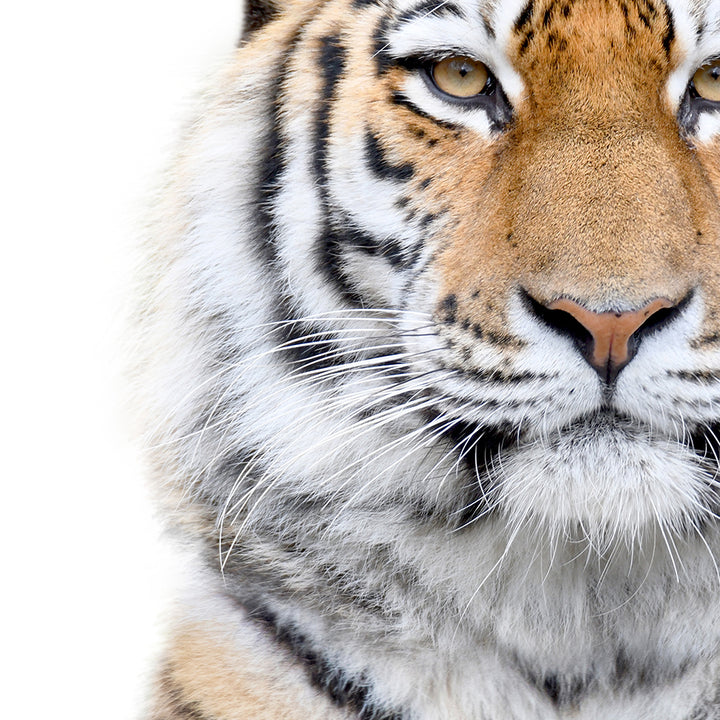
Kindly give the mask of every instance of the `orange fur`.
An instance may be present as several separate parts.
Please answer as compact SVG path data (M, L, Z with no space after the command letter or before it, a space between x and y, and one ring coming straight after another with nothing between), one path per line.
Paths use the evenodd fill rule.
M244 637L226 627L217 627L206 623L201 625L181 625L176 629L158 683L158 691L151 720L212 720L306 720L310 717L320 720L345 720L349 715L335 707L323 696L309 686L305 673L288 658L283 663L281 655L269 642L265 648L263 638L254 637L250 630Z

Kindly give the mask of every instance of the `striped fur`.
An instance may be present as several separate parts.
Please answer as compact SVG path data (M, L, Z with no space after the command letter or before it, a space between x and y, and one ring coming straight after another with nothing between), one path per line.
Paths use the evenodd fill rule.
M720 717L720 596L718 502L720 428L720 106L697 99L690 83L697 68L720 55L719 0L252 0L237 57L203 98L196 121L188 128L153 224L139 312L138 397L160 504L188 554L188 577L148 717L154 720L561 720L709 720ZM644 335L636 355L611 386L603 383L570 339L538 312L558 298L568 298L596 312L627 312L662 297L677 306L668 320ZM492 72L494 93L468 105L441 96L424 73L425 64L455 54L476 57Z

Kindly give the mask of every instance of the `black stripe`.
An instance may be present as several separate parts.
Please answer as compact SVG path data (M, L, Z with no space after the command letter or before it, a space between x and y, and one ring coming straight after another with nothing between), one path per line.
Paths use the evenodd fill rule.
M536 373L529 371L518 373L509 373L498 370L479 370L468 371L467 374L478 380L479 382L507 384L520 384L536 380L547 380L553 376L543 373ZM485 337L491 338L491 333L485 333ZM458 370L458 372L465 374L465 371Z
M521 438L516 427L510 425L494 426L480 426L470 423L457 421L442 434L460 448L464 447L462 443L467 443L464 460L473 468L477 467L480 471L481 476L486 476L494 459L501 450L516 446L520 443Z
M530 29L524 37L519 49L519 54L522 55L525 53L534 37L534 31Z
M240 497L244 491L255 485L257 479L265 475L265 463L260 461L260 449L243 448L242 450L235 450L231 456L223 458L216 467L209 470L208 477L212 479L213 484L218 484L223 488L233 487L237 480L242 477L246 482L238 489L237 496ZM215 505L214 494L210 493L207 500ZM210 483L206 482L202 486L207 489Z
M394 165L388 160L377 136L371 130L366 130L365 137L365 155L370 168L378 178L394 181L407 181L412 178L414 171L414 166L410 163L403 163L399 165Z
M308 320L298 320L291 298L286 291L280 291L272 304L271 325L267 332L272 333L278 356L297 366L295 369L303 370L325 368L341 365L346 361L347 355L337 343L334 335L325 328ZM234 320L228 316L224 325L221 320L226 314L217 313L204 318L206 325L211 329L215 344L214 361L220 369L235 367L239 358L247 357L247 348L239 346L232 332ZM223 409L212 395L208 401L216 421ZM194 427L192 431L199 432L212 418L199 416L199 427ZM229 404L236 402L236 398L228 397Z
M283 356L300 370L315 370L344 364L347 360L347 356L336 342L332 334L318 325L306 320L298 320L294 311L291 298L283 294L278 300L276 307L277 317L281 319L281 324L276 326L275 331Z
M663 2L663 6L666 20L666 30L663 36L662 44L666 54L669 57L672 46L675 36L674 19L671 11Z
M441 433L448 445L448 450L454 450L465 467L473 481L463 486L461 494L455 503L457 508L448 519L448 524L457 529L469 526L482 517L489 517L495 507L497 499L497 489L490 480L490 472L499 454L504 451L517 446L520 440L517 429L509 425L483 427L466 422L456 421ZM440 413L427 412L428 422L435 424L442 423Z
M581 676L556 674L538 675L520 664L518 668L530 684L534 686L548 697L554 705L560 708L566 708L570 706L577 706L593 685L595 679L591 673Z
M668 375L678 378L682 380L689 381L701 384L713 384L720 380L720 370L706 370L692 371L686 370L668 371Z
M393 267L406 268L408 263L401 245L397 240L391 237L378 239L360 227L349 216L343 216L341 223L343 230L342 245L359 251L371 256L378 256L386 258Z
M283 625L275 614L257 600L243 600L242 605L250 618L266 629L276 642L286 649L305 669L312 685L324 693L335 706L348 709L357 714L358 720L403 720L403 713L373 705L370 699L372 687L369 680L364 677L355 679L333 663L314 648L311 642L301 633L290 625Z
M256 247L263 265L271 269L277 264L276 238L277 228L272 208L282 184L282 176L286 166L286 159L282 135L283 109L286 105L286 88L281 80L276 84L271 100L271 127L265 142L265 148L259 168L258 195L255 202L257 227L256 236ZM288 290L278 290L279 295L274 306L273 321L277 323L275 331L278 344L283 346L281 355L291 362L315 369L340 363L341 359L337 357L337 346L333 345L330 337L308 323L297 323L296 316ZM288 49L278 73L279 78L290 77L289 68L305 27L313 20L309 20L298 29L289 44ZM310 334L317 335L315 345L309 345L303 337ZM327 135L327 116L322 120L324 137ZM324 154L315 163L324 164Z
M438 218L438 213L428 212L424 214L419 223L420 229L424 230L433 222Z
M720 332L712 332L699 338L693 341L692 346L696 348L701 347L705 345L714 344L720 341Z
M720 459L720 421L713 423L701 424L690 435L689 442L691 449L709 465L713 471L718 471L718 459ZM712 491L717 495L717 490Z
M250 35L276 17L278 13L277 5L271 0L248 0L245 4L243 27L240 42L243 43L247 41Z
M415 19L427 17L455 17L464 19L465 15L462 9L457 5L453 3L443 3L442 0L425 0L418 5L404 12L397 17L393 24L393 29L396 29L403 24Z
M534 0L530 0L530 1L525 7L522 12L519 16L515 24L515 28L518 32L523 30L526 25L531 21L534 10Z
M343 75L345 69L346 51L337 36L326 36L320 40L321 49L317 64L322 78L322 86L316 118L316 128L314 160L314 168L318 179L324 183L326 179L326 166L328 146L330 113L335 94L336 87Z
M656 8L654 4L649 0L634 0L637 10L639 15L644 15L646 20L650 18L656 19L658 17L658 13ZM645 20L641 19L645 25Z
M373 55L376 61L378 75L395 65L395 59L387 50L387 36L392 20L391 15L384 15L380 20L373 34L373 46L374 50Z
M457 320L457 298L455 294L450 294L445 296L439 306L439 310L442 314L442 321L447 324L454 324Z
M270 100L271 107L270 118L270 129L265 141L258 169L257 194L254 203L256 210L256 223L255 244L262 261L269 264L274 262L276 258L275 244L276 224L272 212L272 206L280 187L280 179L286 163L282 138L282 109L285 105L286 88L284 83L286 78L290 77L289 68L294 56L300 38L305 28L305 24L299 28L291 39L277 74L278 80L274 86Z
M319 246L318 267L333 286L338 293L348 305L358 308L364 307L364 301L362 297L349 281L345 267L344 251L348 238L343 229L339 229L334 226L329 218L326 218L325 226L319 238Z
M495 31L494 29L486 17L482 16L482 20L484 28L487 34L490 38L495 39Z
M325 218L324 225L319 241L318 267L345 301L351 306L363 307L363 299L349 283L344 272L342 250L345 238L342 230L338 230L333 223L330 214L327 186L327 161L330 132L330 116L337 86L345 73L346 51L337 36L327 36L321 39L321 51L318 60L318 68L322 76L322 85L319 106L316 116L315 143L313 166L321 196L321 208Z
M545 11L543 17L542 24L543 28L547 30L550 26L555 8L556 6L553 4L548 7Z
M637 9L638 18L647 29L651 29L652 26L649 15L641 9L639 2L636 9Z

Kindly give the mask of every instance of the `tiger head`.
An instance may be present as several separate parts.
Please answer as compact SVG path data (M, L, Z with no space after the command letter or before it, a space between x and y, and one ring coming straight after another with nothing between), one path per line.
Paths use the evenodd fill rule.
M204 387L215 387L200 413L189 411L181 432L213 438L205 457L193 450L196 478L221 457L228 477L205 482L204 490L232 508L252 475L323 477L313 492L373 492L387 499L412 496L416 506L440 506L465 522L490 513L504 517L511 527L529 523L557 532L579 527L588 534L633 537L658 527L684 533L713 520L717 511L720 422L720 36L720 3L710 0L471 0L287 0L287 4L254 2L236 62L223 79L180 167L186 251L203 271L191 281L181 281L185 317L198 320L199 356L214 359Z
M245 31L232 61L202 98L159 203L142 303L143 404L149 405L150 456L171 523L192 543L186 618L248 648L218 666L215 643L198 656L178 648L175 668L168 665L162 692L176 716L246 717L303 665L333 712L306 712L300 694L283 695L262 717L361 717L712 718L717 707L720 514L720 0L247 0ZM214 692L231 710L203 704Z

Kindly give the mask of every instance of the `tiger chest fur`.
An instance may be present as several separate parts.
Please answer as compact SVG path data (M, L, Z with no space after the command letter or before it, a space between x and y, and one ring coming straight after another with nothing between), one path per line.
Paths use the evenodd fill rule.
M157 683L153 720L391 720L707 720L720 717L720 610L719 537L720 395L720 1L709 0L248 0L245 32L234 61L204 97L201 111L185 137L154 224L142 297L140 374L151 467L168 520L187 552L188 576Z

